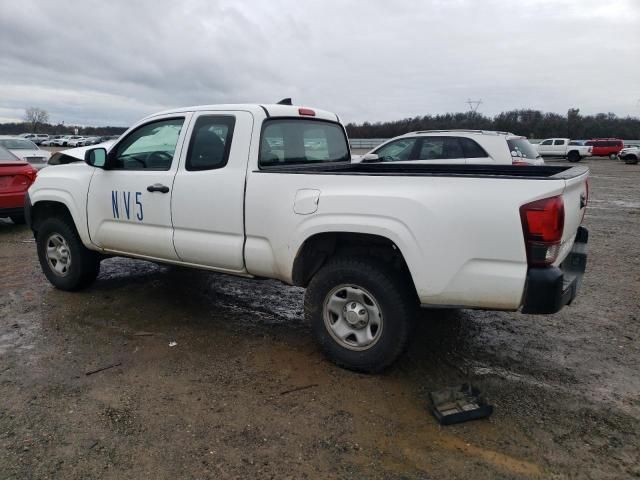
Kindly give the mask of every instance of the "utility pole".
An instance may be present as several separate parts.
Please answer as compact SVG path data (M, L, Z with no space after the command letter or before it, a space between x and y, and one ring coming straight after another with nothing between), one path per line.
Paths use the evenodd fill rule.
M469 99L464 103L467 103L471 112L474 114L478 112L477 111L479 107L483 102L481 99L477 100L473 100Z

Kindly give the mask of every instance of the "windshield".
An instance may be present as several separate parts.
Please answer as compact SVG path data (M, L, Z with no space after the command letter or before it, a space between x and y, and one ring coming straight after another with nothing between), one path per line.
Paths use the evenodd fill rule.
M22 162L22 160L8 150L2 146L0 144L0 163L7 162Z
M529 141L525 138L521 138L517 139L511 139L507 140L508 147L511 152L512 156L522 158L531 159L535 159L539 157L539 155L537 151ZM514 151L516 153L514 156Z
M38 148L34 143L28 140L22 139L0 139L0 145L8 149L21 150L37 150Z
M265 126L262 134L259 162L260 166L284 165L342 161L350 162L350 155L345 133L342 127L338 124L325 121L302 119L273 119L265 122Z

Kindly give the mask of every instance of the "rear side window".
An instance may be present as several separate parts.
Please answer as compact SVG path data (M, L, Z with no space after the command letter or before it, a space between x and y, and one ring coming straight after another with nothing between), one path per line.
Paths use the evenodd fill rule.
M341 161L350 162L350 155L345 132L339 124L320 120L298 119L276 119L266 120L263 127L260 150L259 163L261 167L278 165L309 164Z
M487 153L478 143L471 139L463 137L460 137L458 140L462 147L464 154L465 158L482 158L489 157Z
M459 137L430 137L422 137L422 144L418 156L418 160L447 160L460 159L466 157Z
M511 139L507 140L507 143L512 156L513 157L517 157L529 159L535 159L539 157L537 150L530 143L526 138L521 138L519 139Z
M205 116L200 116L196 121L189 144L185 168L189 171L194 171L209 170L221 168L227 164L230 151L235 123L235 117L228 115L209 115Z
M563 145L565 144L565 140L559 139L554 141L554 145Z

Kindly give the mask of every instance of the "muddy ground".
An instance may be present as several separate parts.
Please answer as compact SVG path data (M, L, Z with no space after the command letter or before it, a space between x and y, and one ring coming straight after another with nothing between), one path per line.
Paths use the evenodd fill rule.
M592 159L591 202L585 222L591 232L588 272L577 302L556 315L543 317L476 311L423 311L409 351L394 368L382 375L368 376L344 371L323 359L302 316L302 290L270 281L252 281L124 259L105 260L98 282L79 294L54 290L40 272L30 231L0 219L0 479L151 478L370 478L374 479L619 478L640 477L640 327L640 167L603 159ZM491 419L440 428L427 411L428 391L464 382L468 375L496 408ZM89 371L115 364L119 365L89 376Z

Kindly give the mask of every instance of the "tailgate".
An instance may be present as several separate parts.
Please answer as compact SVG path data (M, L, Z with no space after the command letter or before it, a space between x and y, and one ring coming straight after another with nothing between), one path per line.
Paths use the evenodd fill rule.
M586 209L588 197L588 170L585 170L582 174L565 180L565 188L562 195L563 196L565 215L563 233L560 252L557 260L553 265L559 265L566 257L571 250L579 227L582 222Z

